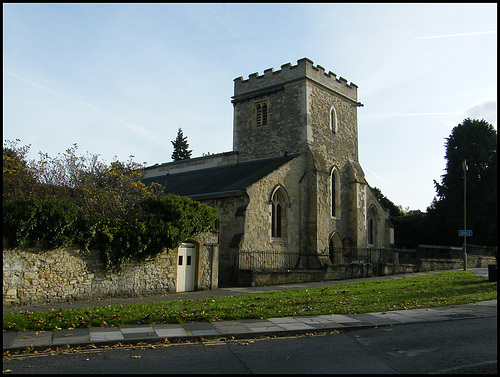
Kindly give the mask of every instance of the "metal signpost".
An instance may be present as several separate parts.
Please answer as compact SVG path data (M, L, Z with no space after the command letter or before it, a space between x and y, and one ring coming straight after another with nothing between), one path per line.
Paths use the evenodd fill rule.
M464 232L465 234L467 228L466 223L466 172L468 169L465 158L463 163L464 177ZM463 234L464 240L464 248L463 252L464 266L464 271L468 270L467 269L467 258L466 243L467 235ZM460 230L459 233L460 235Z

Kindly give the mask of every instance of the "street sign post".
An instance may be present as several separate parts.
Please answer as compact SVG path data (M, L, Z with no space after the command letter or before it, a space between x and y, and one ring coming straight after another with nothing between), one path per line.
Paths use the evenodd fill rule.
M466 173L468 169L468 167L465 158L463 163L464 177L464 229L467 229L466 216ZM464 267L464 271L468 270L467 269L467 235L464 235L463 252ZM464 231L459 231L459 235L460 233L461 232L467 232L467 230L462 230ZM471 230L471 234L472 236L472 232Z
M462 237L472 237L473 233L473 231L471 230L459 230L459 236Z

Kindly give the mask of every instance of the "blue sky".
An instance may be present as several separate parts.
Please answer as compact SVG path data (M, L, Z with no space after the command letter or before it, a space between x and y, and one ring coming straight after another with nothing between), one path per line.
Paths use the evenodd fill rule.
M278 70L286 63L296 64L303 56L357 85L359 101L365 105L358 109L359 158L369 184L380 189L396 205L425 211L435 195L433 180L440 181L445 165L444 144L452 129L467 117L483 119L497 126L497 4L352 4L302 4L298 3L230 4L3 4L3 140L21 139L21 145L31 144L31 158L36 159L38 150L53 156L78 143L80 153L100 154L105 161L126 160L133 154L134 161L150 165L171 161L172 143L180 126L195 156L232 151L233 109L231 102L234 79L270 68Z

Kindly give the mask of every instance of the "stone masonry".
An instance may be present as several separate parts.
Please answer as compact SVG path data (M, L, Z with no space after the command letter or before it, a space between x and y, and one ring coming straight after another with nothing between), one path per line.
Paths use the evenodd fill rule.
M177 264L177 250L164 250L155 257L141 262L133 260L126 263L121 272L113 272L106 269L99 251L84 251L77 248L67 248L47 251L3 249L3 306L40 304L70 301L95 300L105 298L132 297L176 292ZM203 290L217 288L217 281L218 250L216 233L204 233L189 241L196 244L199 256L195 280L196 289Z

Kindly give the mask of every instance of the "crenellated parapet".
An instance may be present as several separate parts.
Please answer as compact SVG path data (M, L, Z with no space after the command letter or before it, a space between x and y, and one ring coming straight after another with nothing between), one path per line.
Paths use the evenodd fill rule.
M276 71L272 68L264 70L264 74L253 73L249 75L248 80L241 77L234 79L234 99L257 92L272 89L272 88L306 78L311 80L325 87L351 99L357 102L357 85L350 83L343 77L339 77L334 73L330 71L326 72L322 66L318 65L314 66L314 62L307 58L303 58L297 61L297 65L292 65L289 63L282 65L280 70Z

